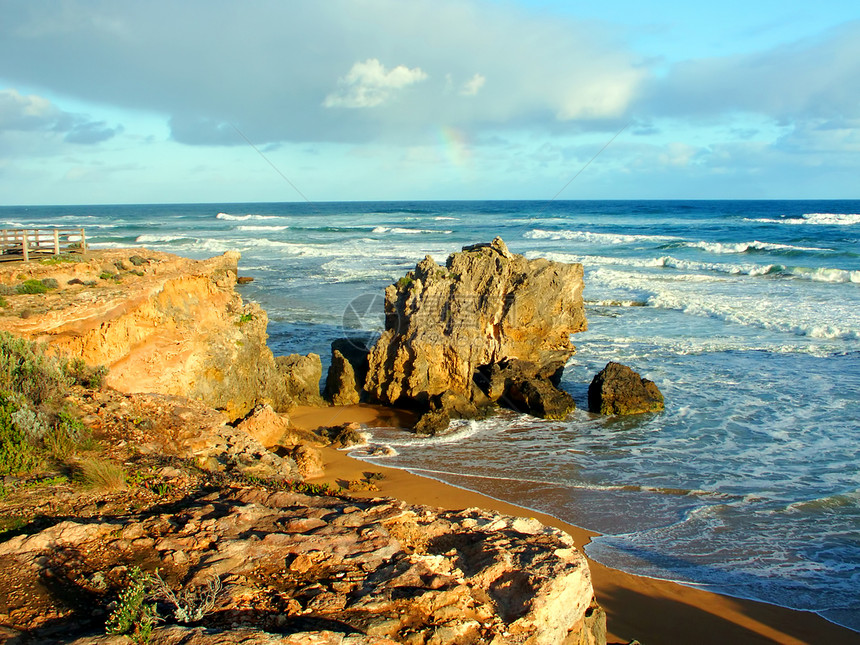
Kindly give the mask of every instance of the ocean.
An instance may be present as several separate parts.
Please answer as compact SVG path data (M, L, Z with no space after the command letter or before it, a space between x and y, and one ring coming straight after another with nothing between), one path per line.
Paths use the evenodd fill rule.
M463 246L501 236L514 253L584 264L588 331L573 336L577 351L568 364L561 384L581 406L567 421L545 421L509 412L484 421L455 422L447 435L425 439L391 429L377 430L372 441L392 446L398 454L377 461L488 494L602 533L586 549L590 557L618 569L821 614L828 619L860 631L860 201L702 201L398 202L1 207L3 227L84 226L94 248L140 246L202 259L231 249L241 251L240 273L256 280L240 288L244 299L258 301L269 313L270 346L276 354L316 352L328 363L331 340L356 331L374 334L382 330L382 291L429 253L439 262ZM663 413L605 419L585 412L587 386L609 360L624 363L658 384L667 402Z

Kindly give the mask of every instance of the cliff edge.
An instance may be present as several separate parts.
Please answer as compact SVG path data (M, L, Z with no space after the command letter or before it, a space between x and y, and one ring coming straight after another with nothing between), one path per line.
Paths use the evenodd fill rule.
M267 313L254 303L244 303L235 289L239 254L235 252L200 261L143 249L119 249L91 252L84 261L0 265L0 285L16 296L8 298L0 320L0 329L31 340L47 343L54 353L110 368L105 384L125 393L153 393L191 397L224 412L231 420L243 417L257 405L267 403L280 412L288 410L294 404L266 341ZM38 283L48 286L45 292L28 293L26 286Z

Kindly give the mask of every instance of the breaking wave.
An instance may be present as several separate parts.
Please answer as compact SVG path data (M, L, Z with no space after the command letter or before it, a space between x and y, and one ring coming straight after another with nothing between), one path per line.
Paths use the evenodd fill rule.
M748 218L744 220L759 223L775 223L795 225L809 224L814 225L849 226L860 224L860 214L842 213L811 213L802 215L802 217L789 217L777 219L763 218Z

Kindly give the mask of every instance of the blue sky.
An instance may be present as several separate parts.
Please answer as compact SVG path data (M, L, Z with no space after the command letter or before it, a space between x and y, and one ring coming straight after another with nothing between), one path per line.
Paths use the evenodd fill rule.
M644 198L857 198L860 173L860 10L855 3L820 0L814 3L726 0L716 3L437 0L222 1L0 0L0 204L51 204L413 199L550 199Z

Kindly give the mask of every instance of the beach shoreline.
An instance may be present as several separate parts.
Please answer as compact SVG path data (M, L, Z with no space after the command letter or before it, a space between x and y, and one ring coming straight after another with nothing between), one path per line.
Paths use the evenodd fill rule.
M643 577L608 567L588 558L596 598L607 614L608 643L626 643L637 640L645 645L680 643L781 643L789 645L831 642L860 644L860 634L831 622L815 613L791 609L758 601L732 597L668 581ZM322 449L326 472L324 476L310 481L346 487L352 481L364 479L369 472L383 473L384 478L373 480L378 490L352 493L363 497L392 497L408 503L451 509L478 507L509 515L531 517L569 533L580 550L598 533L571 524L551 515L539 512L406 470L380 465L349 456L348 451L328 447ZM320 407L299 407L290 414L292 423L303 430L354 422L369 427L406 427L412 419L411 413L381 406L359 404L348 406Z

